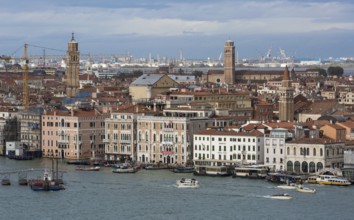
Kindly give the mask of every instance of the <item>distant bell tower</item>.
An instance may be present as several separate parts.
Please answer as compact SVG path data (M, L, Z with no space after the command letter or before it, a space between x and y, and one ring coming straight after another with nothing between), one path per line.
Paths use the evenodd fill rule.
M235 82L235 49L234 42L230 40L229 40L225 42L224 47L224 82L228 84L234 84Z
M287 66L286 65L284 72L282 83L282 85L279 89L279 120L282 121L290 121L292 122L294 118L294 90L292 86L291 85L291 81L289 71Z
M74 33L72 33L72 37L68 44L68 48L66 56L66 93L67 97L73 97L77 94L79 87L79 58L80 54L78 50L78 44L75 40L74 37Z

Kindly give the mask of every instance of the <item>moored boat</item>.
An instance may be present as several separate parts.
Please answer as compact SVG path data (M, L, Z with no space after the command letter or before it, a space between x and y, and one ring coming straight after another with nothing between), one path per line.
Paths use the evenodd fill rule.
M196 166L194 171L193 173L194 175L211 176L217 176L222 177L231 176L232 174L229 168L225 166Z
M50 175L48 170L45 170L43 175L42 179L33 179L28 181L28 183L30 187L33 191L56 191L63 190L65 189L63 183L62 185L59 181L52 179L52 177Z
M100 169L100 167L98 166L94 166L96 167L77 167L76 170L85 171L99 171Z
M4 185L11 185L10 179L2 179L1 184Z
M316 189L311 189L313 188L304 187L303 185L300 185L296 186L296 191L306 193L316 193Z
M289 195L285 193L281 193L283 194L275 194L270 197L273 199L275 199L288 200L293 198Z
M180 168L175 168L171 170L172 172L177 173L193 173L194 171L194 167L178 167Z
M307 183L312 184L317 184L317 178L319 177L315 176L311 176L307 178Z
M182 179L176 181L176 186L179 188L198 188L199 186L199 182L195 179L194 178L190 179L186 178L182 178Z
M319 175L316 179L316 181L318 184L327 185L343 186L347 186L351 185L351 182L346 179L347 178L340 177L333 175Z
M112 171L114 173L136 173L137 171L136 169L132 168L126 168L122 167L124 168L117 168Z
M254 165L252 166L247 166L237 167L235 168L233 177L237 177L256 178L266 178L269 168L265 166Z

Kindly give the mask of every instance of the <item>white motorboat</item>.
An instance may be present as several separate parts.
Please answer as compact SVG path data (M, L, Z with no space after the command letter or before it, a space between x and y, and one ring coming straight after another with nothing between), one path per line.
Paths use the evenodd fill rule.
M293 198L289 195L284 193L282 194L275 194L270 197L273 199L288 200Z
M278 185L277 188L286 189L296 189L297 185L296 187L296 184L290 183L292 184L288 184Z
M181 179L176 181L176 186L179 188L198 188L199 186L199 182L195 179L194 178L192 179L183 178Z
M313 188L304 187L303 185L299 185L296 187L296 191L300 192L309 193L316 193L316 189L311 189Z

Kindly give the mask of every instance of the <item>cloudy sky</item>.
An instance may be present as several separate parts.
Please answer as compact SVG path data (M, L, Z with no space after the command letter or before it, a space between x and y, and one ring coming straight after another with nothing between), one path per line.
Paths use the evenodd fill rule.
M181 50L185 58L197 58L204 59L208 57L217 59L222 51L224 42L229 39L234 41L240 58L256 58L266 54L271 47L273 56L279 55L279 48L284 49L289 56L304 57L343 57L354 56L354 1L350 0L219 0L62 0L19 0L11 1L0 0L0 54L11 55L18 53L18 49L25 43L59 50L46 50L46 54L61 54L61 50L65 51L73 31L79 44L80 53L88 54L131 54L135 57L148 57L150 52L152 56L179 57ZM29 54L41 54L43 49L29 46Z

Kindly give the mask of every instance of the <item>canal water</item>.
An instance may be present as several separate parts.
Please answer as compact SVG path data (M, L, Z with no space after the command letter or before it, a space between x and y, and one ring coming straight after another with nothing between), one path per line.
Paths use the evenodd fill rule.
M218 219L338 219L342 220L354 218L353 202L354 198L354 186L342 187L315 185L310 185L317 190L316 194L301 193L291 190L278 189L276 184L270 183L264 180L255 180L226 177L197 177L200 183L200 189L179 189L174 186L176 180L184 177L188 178L194 176L190 174L176 174L166 170L143 170L133 174L113 174L111 168L102 167L100 171L76 171L74 165L67 165L63 162L59 162L59 169L65 171L64 178L66 190L54 192L34 192L27 186L21 186L17 184L18 179L17 175L11 175L11 186L0 186L0 219L43 219L47 220L66 219L76 220L135 219L159 220ZM51 160L45 159L40 159L29 161L18 161L0 158L0 171L16 170L21 169L51 167ZM285 192L294 197L290 200L279 200L269 199L270 195Z

